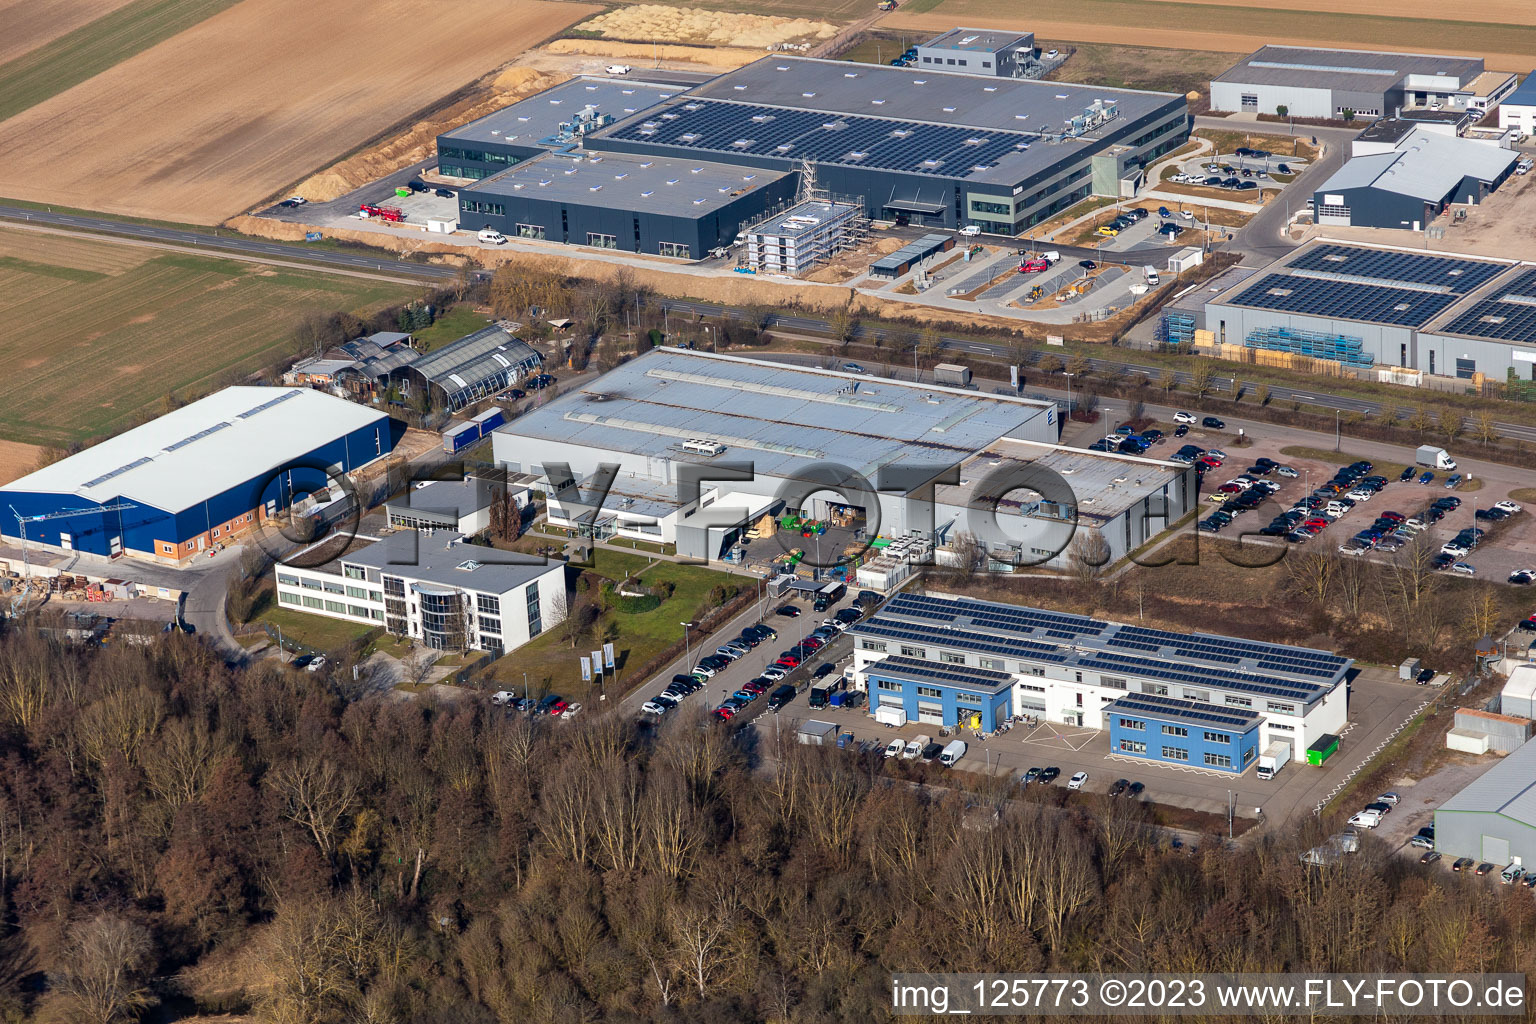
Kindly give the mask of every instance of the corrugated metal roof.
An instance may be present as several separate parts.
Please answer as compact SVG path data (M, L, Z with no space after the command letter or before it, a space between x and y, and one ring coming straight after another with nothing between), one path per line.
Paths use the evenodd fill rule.
M1527 742L1512 752L1477 779L1440 805L1439 811L1468 811L1499 814L1536 828L1536 743Z
M224 389L10 483L1 492L40 492L72 494L91 502L106 502L122 497L169 512L179 512L287 464L345 434L388 419L385 414L306 387L279 388L239 386Z
M1505 174L1518 159L1518 154L1493 144L1460 138L1422 129L1416 129L1402 138L1392 152L1353 158L1317 190L1324 193L1353 188L1370 187L1423 199L1428 202L1438 202L1455 190L1465 176L1489 183Z
M1502 101L1502 105L1529 106L1536 106L1536 70L1526 76L1515 90Z
M1469 82L1484 71L1483 59L1456 56L1272 45L1266 45L1217 77L1215 81L1247 84L1323 88L1345 91L1386 90L1409 75L1449 76L1461 83Z

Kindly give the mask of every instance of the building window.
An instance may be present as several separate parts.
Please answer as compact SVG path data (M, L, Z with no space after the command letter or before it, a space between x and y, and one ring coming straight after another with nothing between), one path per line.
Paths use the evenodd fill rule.
M691 257L691 248L688 244L672 242L659 242L659 255L686 259Z
M1136 754L1145 754L1147 749L1145 742L1126 739L1121 739L1119 742L1119 750L1125 753Z
M365 579L365 568L358 566L343 564L342 573L344 577L352 579L361 580Z
M1145 731L1145 723L1137 720L1123 718L1119 718L1118 723L1121 728L1138 731Z
M322 582L322 589L328 593L339 594L345 594L346 588L342 584L328 580Z
M926 658L926 650L925 648L902 645L899 649L902 656L917 658Z
M1005 664L1003 660L992 658L979 658L978 663L979 667L986 669L1001 671L1005 671Z
M882 690L893 691L899 691L903 689L902 683L884 679L879 679L877 682L877 688Z
M1242 761L1245 766L1253 759L1256 753L1256 748L1250 747L1243 750Z
M370 610L364 607L355 605L348 605L348 613L356 617L367 618L371 617Z
M609 249L617 249L617 239L615 235L590 232L587 233L587 245Z
M1164 735L1179 737L1188 737L1188 731L1187 727L1165 725L1160 728Z
M1227 695L1224 699L1226 705L1239 707L1252 708L1252 700L1246 697Z
M952 664L965 665L965 655L941 651L939 656L942 663Z
M368 590L359 587L347 586L345 590L346 597L357 599L366 599L368 595Z
M1211 695L1209 691L1184 688L1181 693L1185 699L1198 702L1209 703L1211 700Z
M1273 702L1267 702L1267 710L1275 713L1290 714L1294 714L1295 710L1292 705Z
M300 599L299 595L284 591L279 591L278 596L280 603L292 605L296 605L300 604Z
M302 605L305 607L318 609L323 607L323 601L319 598L306 595L302 595Z
M943 694L940 688L924 686L917 686L916 691L919 696L933 698L942 698Z
M500 620L483 615L478 617L479 628L481 632L500 635Z
M963 693L957 693L955 697L957 704L969 705L978 707L984 704L983 698L979 695L961 692Z
M1245 94L1240 95L1240 102L1241 110L1245 112L1258 112L1259 97L1255 94Z
M1233 766L1231 755L1211 753L1207 752L1204 756L1204 763L1208 766L1229 769Z
M277 574L276 579L278 584L288 586L298 586L299 582L298 578L282 574Z
M1148 694L1155 695L1167 696L1169 691L1167 685L1144 683L1141 686L1141 692Z
M1273 722L1269 726L1271 731L1295 732L1294 726L1277 722Z
M1176 747L1163 746L1161 749L1161 756L1167 760L1183 762L1188 762L1189 758L1189 753L1187 749Z
M1203 737L1206 743L1226 744L1230 744L1231 740L1231 736L1227 734L1210 731L1203 731Z
M1462 379L1471 379L1476 371L1475 360L1463 358L1455 358L1455 377Z
M500 610L499 598L495 595L485 594L476 594L477 609L481 614L500 615Z
M1124 677L1100 676L1101 685L1112 688L1123 690L1127 690L1127 681Z
M533 225L519 223L515 225L515 230L518 237L541 240L545 238L545 227L541 225Z
M885 642L866 639L862 641L862 649L872 652L881 653L885 653L888 648Z
M537 582L529 583L526 591L527 597L527 615L528 631L530 639L539 635L542 631L542 624L539 593L539 586Z
M324 600L324 610L336 614L346 614L346 607L344 603L339 601Z

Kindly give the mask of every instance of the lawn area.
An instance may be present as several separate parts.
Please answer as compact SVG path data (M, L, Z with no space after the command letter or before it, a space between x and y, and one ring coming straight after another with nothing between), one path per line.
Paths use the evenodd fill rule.
M1183 93L1194 91L1204 95L1208 92L1210 80L1227 70L1241 58L1244 54L1197 50L1159 48L1041 40L1036 44L1042 49L1076 49L1062 67L1048 75L1049 79L1119 88L1130 88Z
M136 0L0 66L0 122L78 84L232 6L237 0Z
M0 312L9 327L0 343L0 356L7 367L7 402L0 409L0 437L44 445L62 445L117 433L158 409L169 391L186 399L263 366L293 349L291 332L304 312L366 311L411 297L411 286L353 277L167 252L104 240L0 228Z
M641 666L670 645L682 640L682 622L695 620L713 587L720 585L752 586L754 581L698 566L659 561L648 568L646 557L598 549L591 571L615 581L632 572L640 572L640 580L653 584L670 581L675 588L672 596L650 611L629 615L612 610L604 612L591 636L583 638L574 649L557 626L495 663L489 675L500 683L521 685L525 672L535 695L550 691L579 700L588 700L590 687L582 683L577 657L600 647L611 629L620 685L633 683L624 670Z
M257 617L256 622L269 624L281 630L284 639L294 641L323 652L342 649L371 631L376 627L278 607L268 607Z
M462 303L451 308L447 314L439 318L429 327L412 333L423 351L430 351L487 326L491 322L483 315L475 313L470 303Z
M1199 128L1191 134L1211 141L1215 145L1217 155L1230 156L1239 148L1261 149L1271 153L1276 157L1299 157L1307 159L1315 159L1318 150L1306 140L1301 133L1280 135L1220 129Z
M888 64L890 60L897 58L907 49L932 37L931 32L911 31L907 32L878 33L866 35L847 50L837 55L838 60L869 63Z

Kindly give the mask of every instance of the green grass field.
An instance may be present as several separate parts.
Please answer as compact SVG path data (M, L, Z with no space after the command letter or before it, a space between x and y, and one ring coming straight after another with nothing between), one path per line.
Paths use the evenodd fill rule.
M61 445L118 432L161 405L172 390L185 397L213 386L233 374L258 369L292 347L291 330L305 311L366 310L412 297L411 286L337 275L188 255L91 239L0 229L0 316L7 327L0 339L0 354L7 368L6 402L0 405L0 437L36 444Z
M367 634L375 627L320 615L310 614L281 607L267 607L256 619L280 629L285 640L300 643L322 652L340 651Z
M438 319L428 328L413 333L423 351L431 351L464 336L489 325L490 321L484 315L473 313L472 304L465 303L454 307L444 316Z
M600 635L609 624L618 629L614 643L621 687L635 682L623 670L637 668L683 637L680 622L692 621L712 587L732 581L733 576L703 567L660 561L647 569L648 558L598 549L592 571L616 581L631 572L639 572L641 580L650 583L673 582L674 595L652 611L630 615L607 612L595 631ZM490 674L503 683L520 685L525 672L536 696L542 689L580 700L587 700L588 687L581 682L577 657L601 645L600 641L583 642L574 650L555 627L497 663ZM738 585L751 587L753 580L734 578Z
M238 0L136 0L9 62L0 66L0 120L5 120L129 58L232 6Z

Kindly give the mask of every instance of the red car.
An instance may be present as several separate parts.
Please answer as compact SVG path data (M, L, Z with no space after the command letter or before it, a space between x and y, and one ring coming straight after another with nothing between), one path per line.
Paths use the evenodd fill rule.
M1217 490L1217 493L1224 494L1237 494L1244 490L1240 485L1230 482L1220 486Z
M1394 511L1382 512L1379 518L1390 520L1394 522L1400 523L1405 521L1407 517L1400 513Z
M1321 517L1311 517L1303 521L1303 526L1319 530L1325 528L1330 524L1328 519Z
M755 694L760 694L766 691L767 687L761 683L754 681L749 681L740 688L744 691Z
M801 660L798 656L791 654L785 654L778 659L776 663L787 668L794 668L799 666Z
M1209 468L1216 468L1222 466L1222 460L1211 456L1205 456L1196 461Z
M728 721L734 716L734 712L731 708L722 707L715 709L712 713L713 716L722 721Z
M1026 274L1042 272L1048 269L1050 265L1048 261L1043 258L1037 258L1028 260L1019 266L1019 273Z
M801 642L801 646L810 651L814 651L825 645L824 642L815 637L807 637Z
M550 705L547 712L551 716L558 716L570 707L569 703L563 700L558 700Z

